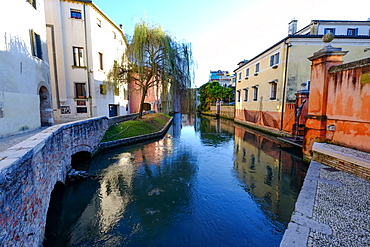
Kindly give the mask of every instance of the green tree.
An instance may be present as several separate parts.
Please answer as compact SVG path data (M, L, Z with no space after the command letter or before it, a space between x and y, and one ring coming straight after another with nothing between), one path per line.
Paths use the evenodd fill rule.
M142 118L143 107L146 94L150 88L159 85L162 87L162 94L165 98L170 84L172 90L187 88L191 86L191 75L193 63L192 58L192 52L190 44L183 42L178 42L168 34L162 30L161 26L150 26L143 19L135 25L134 33L128 44L126 51L123 56L122 63L120 66L114 68L108 76L108 82L112 84L124 82L129 83L133 83L139 87L141 92L141 99L139 113L139 118Z
M222 101L227 100L231 97L233 97L233 90L232 88L224 87L221 86L218 81L213 81L202 85L200 88L200 109L201 111L208 110L210 109L210 105L218 100Z

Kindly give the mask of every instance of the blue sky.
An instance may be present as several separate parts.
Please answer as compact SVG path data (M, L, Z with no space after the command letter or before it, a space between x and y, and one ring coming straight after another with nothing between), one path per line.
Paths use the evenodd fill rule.
M231 72L237 68L237 63L244 59L250 59L286 36L288 29L288 23L293 19L298 20L298 30L309 24L311 20L357 20L366 21L370 16L370 0L353 0L349 1L339 0L233 0L224 1L218 0L189 0L185 1L173 0L94 0L92 1L117 24L123 24L125 33L132 35L135 23L144 17L149 23L158 24L165 30L179 41L184 40L192 45L194 58L196 65L194 85L199 86L207 82L210 70L227 70Z

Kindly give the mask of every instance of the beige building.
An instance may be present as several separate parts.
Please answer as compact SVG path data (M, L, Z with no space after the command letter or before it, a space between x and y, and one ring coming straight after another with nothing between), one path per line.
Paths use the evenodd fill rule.
M2 24L0 27L0 136L16 133L20 131L36 129L42 125L49 125L53 124L53 115L51 101L51 89L46 38L44 11L44 5L42 1L22 0L6 1L6 7L3 6L0 10L0 20ZM18 17L14 18L15 9Z
M122 28L118 26L91 1L87 0L44 0L45 6L48 45L50 57L50 65L54 99L53 100L54 112L56 121L67 121L99 116L112 116L128 114L128 95L126 86L120 86L115 88L107 87L104 83L114 64L120 64L123 52L127 48Z
M345 62L356 60L368 57L369 53L366 48L370 47L370 21L327 21L313 20L309 25L296 32L297 21L293 20L289 25L288 36L276 43L251 59L243 61L237 65L240 66L234 71L236 74L236 89L235 120L241 122L274 130L278 130L288 132L292 132L293 126L295 122L296 96L298 90L309 90L310 70L311 63L307 58L320 49L326 44L322 42L322 37L326 32L331 32L335 34L335 38L330 44L335 47L340 47L345 51L350 51L344 58Z

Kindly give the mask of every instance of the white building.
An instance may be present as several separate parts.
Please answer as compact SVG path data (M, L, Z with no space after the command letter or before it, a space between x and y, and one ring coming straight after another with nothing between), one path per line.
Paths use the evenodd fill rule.
M67 121L99 116L112 116L128 114L128 95L126 85L115 88L107 87L104 83L108 73L113 67L114 63L120 63L122 55L126 47L125 37L121 29L91 1L87 0L44 0L45 8L50 67L53 89L53 99L54 113L56 121Z
M42 125L49 125L53 124L53 115L51 101L51 89L45 26L44 7L43 1L27 0L13 0L11 1L6 1L6 5L0 9L0 20L2 24L0 26L0 136L16 133L20 131L36 129ZM16 13L16 19L14 13Z

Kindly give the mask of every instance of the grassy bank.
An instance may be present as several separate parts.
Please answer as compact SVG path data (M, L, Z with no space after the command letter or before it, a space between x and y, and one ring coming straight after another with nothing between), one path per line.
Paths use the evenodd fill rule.
M160 131L166 124L171 117L165 114L161 113L150 114L144 115L142 119L138 119L122 122L112 126L106 131L105 135L102 140L102 142L112 141L141 135L149 134Z

